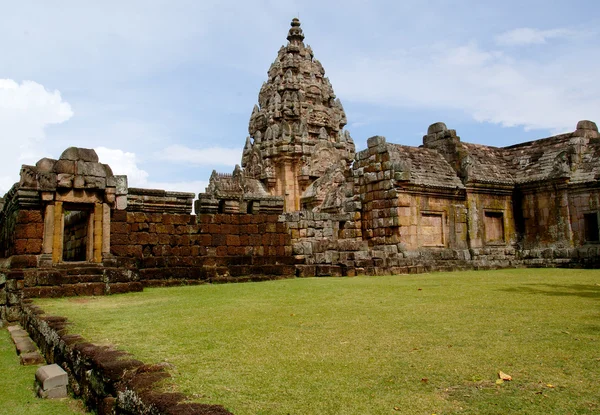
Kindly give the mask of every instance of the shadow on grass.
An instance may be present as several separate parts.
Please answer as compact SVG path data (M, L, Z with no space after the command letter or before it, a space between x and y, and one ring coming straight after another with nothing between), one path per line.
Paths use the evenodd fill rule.
M594 299L600 299L600 285L580 284L563 284L559 285L555 284L528 284L528 286L524 286L501 289L501 291L516 293L535 294L539 295L556 296L560 297L563 296L573 296Z

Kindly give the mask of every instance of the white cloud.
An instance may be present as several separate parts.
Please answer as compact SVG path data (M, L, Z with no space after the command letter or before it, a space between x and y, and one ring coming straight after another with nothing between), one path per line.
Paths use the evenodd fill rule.
M63 101L59 90L49 91L42 85L33 81L24 81L19 83L11 79L0 79L0 137L2 137L2 163L0 163L0 192L5 193L19 178L20 164L31 164L45 156L43 150L46 127L52 124L59 124L65 122L73 116L73 112L68 102Z
M194 149L181 145L172 145L163 150L158 156L162 159L174 162L181 162L200 165L233 166L241 162L242 148L231 148L213 147L202 149Z
M195 193L204 192L205 187L208 185L208 181L199 180L193 181L157 181L149 180L149 173L138 166L139 161L136 154L118 149L111 149L104 147L98 147L94 149L98 155L100 162L109 165L115 175L128 175L128 186L152 189L160 189L164 190Z
M505 46L516 46L538 44L544 44L550 39L566 37L572 36L574 34L572 31L565 29L560 29L542 30L531 28L518 28L503 33L497 36L496 39L497 44Z
M599 62L595 54L588 50L573 51L570 57L556 56L549 61L536 61L508 55L504 52L481 49L475 42L453 48L431 46L430 48L413 51L399 59L382 56L354 60L352 65L334 66L329 72L336 79L336 91L338 95L356 102L368 102L380 105L401 107L434 109L446 112L450 109L463 111L477 121L495 123L504 126L522 126L526 129L548 129L556 133L574 130L578 120L599 118L600 110L600 87L596 67ZM579 59L589 64L574 67L573 62Z
M136 154L131 152L126 152L119 149L111 149L104 147L98 147L94 149L98 155L100 162L109 165L115 175L128 175L128 185L131 187L145 187L149 174L144 170L139 168L137 164L138 162Z

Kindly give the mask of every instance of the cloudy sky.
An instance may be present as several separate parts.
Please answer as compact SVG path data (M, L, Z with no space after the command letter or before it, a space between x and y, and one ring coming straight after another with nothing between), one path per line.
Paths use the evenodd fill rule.
M371 135L385 135L390 142L419 146L429 124L440 120L456 130L463 141L502 146L574 130L577 120L590 119L600 123L600 1L556 0L454 0L321 1L306 0L222 1L200 0L58 0L54 1L0 0L0 195L7 191L18 178L20 164L31 164L45 156L57 158L69 145L96 149L102 162L110 164L116 174L128 174L130 186L202 192L213 169L229 173L240 160L251 111L270 65L286 37L290 20L299 15L306 40L322 63L346 111L349 130L360 150Z

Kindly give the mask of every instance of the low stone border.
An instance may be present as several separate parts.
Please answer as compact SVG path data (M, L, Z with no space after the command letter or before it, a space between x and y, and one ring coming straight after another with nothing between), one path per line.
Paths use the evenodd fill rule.
M167 364L147 365L140 361L132 359L127 353L105 346L98 346L90 343L77 334L68 334L68 320L63 317L43 315L44 311L29 300L23 300L21 324L37 344L48 362L60 365L69 374L69 388L75 396L81 398L89 408L102 415L233 415L222 406L187 402L188 398L184 394L160 392L156 389L159 382L170 377Z
M20 363L23 365L36 365L44 363L46 362L39 352L37 347L30 338L29 334L18 325L12 325L7 327L20 359Z

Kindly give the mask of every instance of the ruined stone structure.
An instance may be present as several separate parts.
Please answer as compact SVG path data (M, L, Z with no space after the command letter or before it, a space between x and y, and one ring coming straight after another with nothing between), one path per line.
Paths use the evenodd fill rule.
M249 122L249 133L239 166L230 174L213 173L206 191L199 194L195 206L196 215L191 215L194 194L159 190L128 188L126 177L113 175L109 166L100 163L94 150L68 148L57 160L45 158L21 169L21 178L0 202L0 319L18 319L23 297L75 295L100 295L141 289L146 286L256 280L312 275L402 274L428 271L526 266L600 266L600 136L595 122L580 121L574 132L503 148L466 143L442 123L431 124L420 148L388 143L383 136L369 137L367 148L356 153L350 135L344 130L346 115L311 48L305 45L299 21L294 18L287 39L270 68Z

